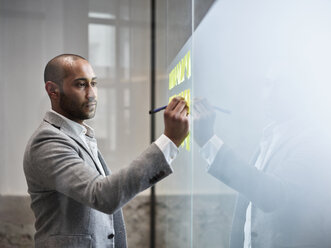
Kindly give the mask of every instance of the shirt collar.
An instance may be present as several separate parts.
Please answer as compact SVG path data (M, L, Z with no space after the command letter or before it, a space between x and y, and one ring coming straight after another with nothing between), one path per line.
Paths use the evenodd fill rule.
M51 109L50 111L58 116L64 120L73 130L77 136L86 135L92 138L94 138L94 132L93 128L92 128L85 123L82 125L76 122L71 120L55 111Z

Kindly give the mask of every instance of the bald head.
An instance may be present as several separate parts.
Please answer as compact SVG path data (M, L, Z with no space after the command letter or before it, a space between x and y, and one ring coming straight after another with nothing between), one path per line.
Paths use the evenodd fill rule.
M72 54L62 54L50 60L46 66L44 74L45 85L45 89L51 101L52 109L56 112L78 123L82 124L84 120L93 118L95 114L97 102L97 86L96 77L92 67L86 59L80 56Z
M44 82L50 81L60 85L62 84L64 78L66 78L68 73L68 65L72 64L75 61L79 60L83 60L88 61L83 57L78 55L72 54L62 54L55 57L48 62L45 68L44 73Z

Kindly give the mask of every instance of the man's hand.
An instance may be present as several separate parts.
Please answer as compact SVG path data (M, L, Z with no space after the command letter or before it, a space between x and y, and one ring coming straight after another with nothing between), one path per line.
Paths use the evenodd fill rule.
M203 147L206 143L214 134L214 128L215 116L216 116L215 112L213 108L208 102L206 99L194 99L193 105L193 109L192 113L193 117L193 125L194 129L193 133L194 139L199 146Z
M189 128L188 109L187 103L184 98L180 97L174 97L168 105L164 113L164 118L165 128L164 133L178 148L187 136L189 132Z

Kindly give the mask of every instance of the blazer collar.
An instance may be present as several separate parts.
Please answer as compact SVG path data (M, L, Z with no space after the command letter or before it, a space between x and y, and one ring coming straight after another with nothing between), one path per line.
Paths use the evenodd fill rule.
M77 129L75 130L72 125L69 124L61 115L56 113L52 111L47 111L43 120L49 123L59 129L70 137L74 139L76 141L82 146L89 152L89 150L85 143L79 136Z
M52 110L46 113L44 119L46 121L59 129L69 135L69 134L74 135L78 137L83 133L91 138L95 137L94 131L91 127L86 124L82 125L71 120L67 118Z
M65 125L65 120L58 115L52 111L47 111L44 117L44 121L45 121L58 128L59 129L61 129L62 126Z
M272 149L269 155L264 162L263 171L268 171L271 165L270 162L272 157L276 156L278 154L285 154L279 151L288 149L289 148L285 145L292 140L298 136L307 129L307 123L302 122L297 119L291 119L281 123L273 123L267 126L264 131L262 139L265 141L269 139L270 143L269 149Z

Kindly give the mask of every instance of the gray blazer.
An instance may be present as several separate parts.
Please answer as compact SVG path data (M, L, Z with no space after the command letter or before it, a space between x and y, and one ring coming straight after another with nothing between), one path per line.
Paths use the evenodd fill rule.
M165 159L164 155L155 144L150 145L143 153L128 166L114 173L110 174L105 162L99 152L99 159L106 172L107 176L102 176L97 169L96 163L90 151L79 137L75 135L72 129L62 118L51 112L47 112L42 123L30 139L27 145L24 157L24 170L28 186L28 191L32 199L31 207L36 217L35 228L36 226L35 243L36 247L82 248L87 247L104 248L121 248L126 247L126 237L121 208L138 193L146 189L172 173L172 169Z
M331 146L329 139L318 135L316 131L308 130L301 132L295 132L282 143L273 153L262 171L257 170L254 165L257 157L249 164L239 158L230 148L225 145L220 150L214 162L210 168L209 173L239 192L233 220L230 248L243 248L244 240L244 226L246 218L246 210L250 201L252 202L251 228L251 247L256 248L276 248L287 247L291 248L316 247L331 247L331 240L330 236L331 224L330 200L331 156L330 150Z

